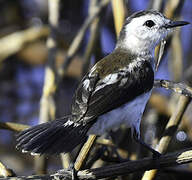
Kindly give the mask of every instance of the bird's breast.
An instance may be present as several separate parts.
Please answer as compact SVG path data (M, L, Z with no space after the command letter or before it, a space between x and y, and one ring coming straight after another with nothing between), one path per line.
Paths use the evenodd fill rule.
M127 103L122 105L121 106L102 115L98 117L96 122L93 125L88 132L88 135L91 134L101 135L108 131L117 129L118 128L123 124L124 124L129 128L134 128L139 133L140 122L147 102L151 94L151 91L148 92L143 94L139 96L130 102Z

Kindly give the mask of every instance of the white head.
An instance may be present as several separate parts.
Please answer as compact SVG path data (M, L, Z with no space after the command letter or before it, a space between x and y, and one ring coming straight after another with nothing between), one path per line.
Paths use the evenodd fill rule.
M125 23L121 31L117 44L116 48L118 47L128 49L133 52L141 54L148 52L153 53L154 49L159 42L166 37L173 27L180 26L188 24L188 22L180 21L173 21L169 19L167 19L164 15L159 12L155 11L141 11L136 13L135 13L126 19Z

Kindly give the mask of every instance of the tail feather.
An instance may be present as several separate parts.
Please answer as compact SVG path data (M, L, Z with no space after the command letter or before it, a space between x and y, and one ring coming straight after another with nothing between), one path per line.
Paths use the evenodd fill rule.
M33 132L31 129L24 130L24 133L23 131L20 133L19 134L17 137L17 141L18 143L17 145L18 147L23 145L30 141L31 139L32 138L39 134L43 132L47 129L47 127L43 127L45 128L35 130L35 128Z
M43 153L50 154L56 154L64 152L64 153L72 151L77 145L85 141L87 137L87 131L89 130L90 126L91 125L83 125L74 123L69 119L72 117L65 117L65 118L38 125L23 131L22 132L18 134L17 141L17 148L28 152L43 154Z
M65 146L66 146L66 144L62 144L62 146L58 147L60 148L57 147L59 146L55 147L55 142L59 141L57 139L58 137L62 137L61 135L61 131L57 131L57 133L52 134L52 136L49 141L49 143L46 142L46 141L39 146L33 151L36 153L41 152L42 155L42 153L53 154L57 154L57 150L56 152L57 148L59 151L58 153L62 152L61 151L61 149L63 145ZM66 147L65 150L64 152L66 152ZM60 141L62 140L61 138Z
M38 149L36 146L36 150L41 148L41 146L42 148L44 144L51 144L49 143L55 139L53 138L54 136L58 131L59 130L55 128L53 131L53 128L48 129L50 130L47 129L42 132L39 132L37 135L36 133L32 135L35 135L29 139L28 137L25 141L27 143L23 144L23 146L25 151L29 151L34 148L34 145L38 145ZM27 140L29 141L26 141Z
M78 128L77 126L75 131L71 130L68 131L68 134L63 134L63 132L61 132L61 136L65 137L59 141L55 141L53 144L53 145L52 149L47 150L50 152L47 153L51 153L50 151L54 151L56 154L60 153L60 149L57 147L62 147L64 143L65 145L65 149L68 153L69 152L71 151L71 147L73 149L79 144L83 142L87 139L87 135L86 134L89 128L85 126L84 128L83 126L83 128L79 126ZM77 142L77 136L81 141L79 142L78 140ZM82 130L83 132L83 133L81 132Z
M22 138L23 139L27 137L30 137L30 135L40 132L45 131L43 130L47 129L46 125L45 127L44 124L39 124L38 126L34 126L28 129L22 131L17 135L17 139L19 142Z
M34 150L31 152L43 154L44 153L51 154L55 154L57 153L53 150L54 148L54 146L53 145L55 141L59 141L58 140L59 135L60 137L58 129L53 133L47 134L47 137L46 138L41 136L41 138L34 140L28 144L27 145L24 149L27 151L31 151L32 148ZM37 145L34 149L34 144L38 144L38 147ZM41 140L44 139L44 140L42 143ZM48 152L51 151L50 153ZM36 141L37 140L39 141Z

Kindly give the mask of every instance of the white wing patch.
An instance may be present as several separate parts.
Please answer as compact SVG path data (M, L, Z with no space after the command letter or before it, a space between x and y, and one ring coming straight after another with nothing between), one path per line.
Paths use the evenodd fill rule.
M113 73L115 74L110 74L106 76L103 80L103 83L108 84L112 84L116 82L117 81L118 73Z
M87 76L91 77L92 73L96 70L97 64L95 64L91 69L89 75Z
M141 62L144 60L142 59L136 59L136 60L129 64L128 67L123 67L125 68L120 69L118 73L110 74L108 75L103 79L102 80L97 87L96 87L94 92L95 92L103 88L108 85L116 83L116 82L119 81L118 75L125 76L128 72L132 73L131 72L135 70L133 69L141 65ZM125 84L127 81L127 77L125 77L121 79L120 86L126 85Z
M64 126L63 124L64 127L73 125L73 127L76 127L80 125L80 124L74 122L70 120L66 121L68 122L65 122Z
M128 69L129 72L132 72L134 69L135 68L139 66L140 64L140 62L136 60L134 61L133 62L129 64Z
M89 79L85 79L87 80L84 80L83 85L83 86L87 91L88 89L90 84L90 80Z
M28 153L28 151L27 151L23 149L22 148L22 153Z
M124 78L122 78L122 79L119 86L124 86L126 83L128 78L126 77Z
M103 88L108 85L116 83L118 80L118 73L113 73L115 74L110 74L108 75L103 79L102 80L100 83L100 85L99 85L95 88L95 92Z
M136 58L138 59L136 59L128 65L128 66L127 70L124 70L130 72L134 71L134 69L142 65L142 62L146 60L147 59L143 59L139 57Z
M39 153L31 152L30 154L33 156L37 156L41 154Z

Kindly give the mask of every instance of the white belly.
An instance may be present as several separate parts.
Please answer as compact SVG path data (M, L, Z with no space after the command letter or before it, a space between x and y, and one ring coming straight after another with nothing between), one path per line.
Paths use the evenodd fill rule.
M139 136L140 132L140 122L147 102L151 94L151 91L149 92L139 96L135 99L132 101L121 106L98 117L97 121L96 122L90 129L87 134L92 134L101 135L108 131L113 130L119 128L121 124L125 124L128 128L135 129L137 132Z

